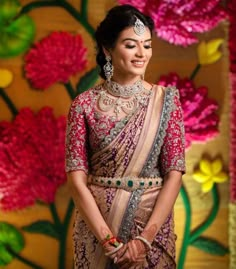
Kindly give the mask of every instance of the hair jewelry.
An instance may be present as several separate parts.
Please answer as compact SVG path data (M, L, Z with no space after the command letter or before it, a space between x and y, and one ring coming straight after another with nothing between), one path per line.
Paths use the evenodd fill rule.
M112 76L113 76L113 72L114 68L111 63L110 60L111 62L111 58L110 56L106 56L106 61L107 61L105 65L104 64L103 68L107 81L110 81Z
M144 23L139 19L136 17L136 20L133 28L135 33L138 35L142 35L146 30Z

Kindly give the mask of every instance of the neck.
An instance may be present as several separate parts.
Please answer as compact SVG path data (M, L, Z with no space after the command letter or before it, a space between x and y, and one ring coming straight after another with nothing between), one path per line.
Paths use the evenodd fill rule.
M122 78L117 76L113 76L112 79L112 81L114 81L119 84L123 86L126 85L131 85L135 83L136 82L141 79L141 76L129 77L130 78L126 77L122 77Z

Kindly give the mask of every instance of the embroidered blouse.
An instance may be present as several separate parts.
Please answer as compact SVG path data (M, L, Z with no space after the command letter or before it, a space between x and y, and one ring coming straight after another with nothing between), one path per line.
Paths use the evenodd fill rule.
M77 96L73 101L71 105L67 121L66 146L66 172L81 170L88 174L89 172L89 159L92 153L98 151L107 137L112 137L111 132L112 131L121 129L129 119L118 120L114 117L108 116L100 113L95 110L95 106L101 85L98 85ZM184 144L184 129L182 117L182 110L178 95L176 95L173 102L174 106L171 113L159 157L159 161L157 165L161 175L164 175L171 170L175 170L183 172L185 171L184 153L185 149Z

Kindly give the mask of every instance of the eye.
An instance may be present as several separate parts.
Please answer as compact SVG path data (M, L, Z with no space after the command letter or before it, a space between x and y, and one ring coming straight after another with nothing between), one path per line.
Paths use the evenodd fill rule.
M151 49L152 48L151 44L147 44L149 45L144 45L144 48L147 49Z
M129 49L131 49L135 48L135 45L126 44L125 47Z

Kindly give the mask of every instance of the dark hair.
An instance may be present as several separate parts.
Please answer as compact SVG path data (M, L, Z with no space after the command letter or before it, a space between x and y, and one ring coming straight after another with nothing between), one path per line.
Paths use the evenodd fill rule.
M100 67L100 76L105 79L105 75L102 67L106 64L105 55L103 51L103 47L107 49L116 47L115 46L120 33L126 28L134 25L137 18L143 22L145 26L149 28L151 35L154 27L154 22L150 17L145 15L138 10L134 7L130 5L123 5L119 6L116 6L109 10L104 20L100 24L97 28L95 35L96 42L97 48L96 62Z

